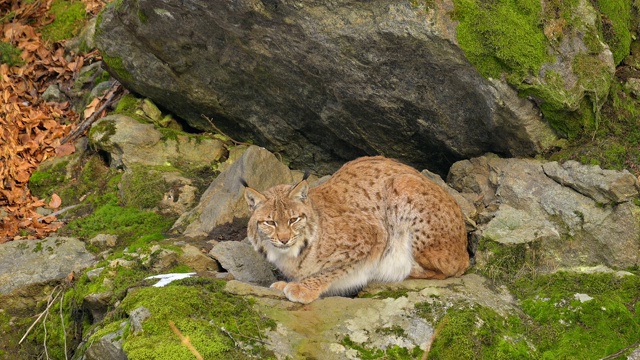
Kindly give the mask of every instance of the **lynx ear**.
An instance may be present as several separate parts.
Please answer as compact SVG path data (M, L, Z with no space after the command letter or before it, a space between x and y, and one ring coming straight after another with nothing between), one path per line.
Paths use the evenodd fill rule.
M254 189L250 188L244 179L240 179L241 183L245 187L244 196L247 203L251 211L253 211L261 204L266 201L266 197L262 194Z
M288 194L289 198L303 202L307 201L309 187L307 181L303 180L299 182L299 183L292 187Z

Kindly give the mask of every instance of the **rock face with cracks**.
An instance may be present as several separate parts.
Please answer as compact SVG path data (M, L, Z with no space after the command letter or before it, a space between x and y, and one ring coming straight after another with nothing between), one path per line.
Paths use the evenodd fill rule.
M378 154L399 158L408 163L444 172L453 161L492 151L511 156L532 155L549 146L556 138L530 101L518 97L513 89L504 83L483 78L466 59L455 38L455 22L449 17L454 5L449 2L436 2L426 11L407 2L376 1L358 2L344 0L329 2L308 1L294 2L241 0L233 3L189 1L178 4L154 0L132 1L113 2L103 14L96 30L96 41L112 74L130 89L146 96L187 120L191 126L202 129L213 128L203 115L212 118L215 124L231 136L251 139L273 151L285 153L295 167L313 166L322 173L336 169L345 159Z

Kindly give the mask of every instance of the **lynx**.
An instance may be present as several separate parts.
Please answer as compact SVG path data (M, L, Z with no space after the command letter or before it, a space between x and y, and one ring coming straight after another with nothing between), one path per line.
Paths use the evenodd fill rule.
M311 189L306 179L294 185L278 185L261 193L242 182L245 187L245 198L252 212L248 226L248 237L255 250L276 266L290 282L278 281L270 286L282 291L290 301L308 304L323 295L347 295L359 290L371 281L394 282L408 278L439 279L462 275L469 266L466 229L461 210L455 201L447 192L414 169L397 161L382 157L363 157L347 163L323 184Z

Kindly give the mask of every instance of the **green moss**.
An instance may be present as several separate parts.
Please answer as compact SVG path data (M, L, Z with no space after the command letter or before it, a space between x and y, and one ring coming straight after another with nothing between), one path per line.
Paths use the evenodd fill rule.
M416 359L420 358L423 352L419 347L415 347L411 350L395 345L383 350L381 349L371 349L365 346L359 344L353 341L347 336L342 340L342 344L346 347L358 351L358 358L365 360L376 359L395 359L399 360L404 359Z
M127 94L120 99L117 104L114 112L121 114L129 114L134 112L139 106L141 100L132 94Z
M438 322L429 354L429 359L522 359L537 358L535 348L530 347L523 335L526 331L521 319L515 316L504 318L491 309L479 306L468 307L455 306L451 307Z
M549 157L553 160L561 161L569 159L576 160L586 164L599 165L604 168L619 169L627 168L640 162L640 124L637 120L640 115L640 103L623 84L617 81L613 81L611 90L607 100L601 110L598 126L592 128L590 132L575 137L571 145Z
M124 299L119 310L124 313L143 306L153 314L143 322L142 326L144 331L135 335L130 331L125 332L123 347L130 359L193 359L193 355L170 328L169 321L173 321L182 334L189 337L190 342L205 359L221 359L274 358L273 354L265 350L261 345L260 337L261 332L273 328L275 324L256 313L250 300L222 292L223 283L201 279L188 279L179 283L160 288L151 287L138 289ZM120 319L115 319L113 324L108 325L111 332L117 330L120 325ZM95 340L109 332L101 331L90 339Z
M142 238L151 239L157 239L171 227L173 220L165 218L153 212L140 210L135 208L119 206L114 196L110 201L96 208L94 212L83 218L73 220L66 226L66 232L78 237L89 239L100 233L111 234L117 235L122 238L132 241Z
M612 50L615 64L620 64L630 52L631 38L631 32L632 0L595 0L594 2L598 9L602 14L601 20L602 22L602 30L605 40Z
M96 138L96 134L101 134L99 141L107 143L111 137L116 133L116 128L115 121L111 120L103 120L98 122L92 126L89 132L89 137L92 141Z
M132 166L122 178L120 184L122 197L122 201L125 206L133 207L139 209L151 209L157 206L159 202L163 199L164 193L168 190L169 186L164 180L161 172L141 166Z
M56 161L58 160L42 164L37 170L33 172L29 180L29 188L33 194L41 198L49 198L66 180L66 168L68 164L68 161Z
M587 91L587 96L590 97L594 107L593 112L598 112L600 107L604 104L609 94L609 90L613 79L613 73L611 73L609 68L606 64L596 57L585 54L577 54L572 65L574 71L578 76L580 82L580 86Z
M385 290L377 292L372 293L366 292L359 294L358 297L365 298L391 298L396 299L402 297L406 297L409 292L409 289L398 289L394 290L388 289L390 290Z
M540 25L542 8L540 1L530 0L517 2L502 0L488 2L471 0L454 0L455 8L453 17L460 22L457 28L457 38L460 45L469 60L483 76L498 78L503 73L508 73L513 83L518 83L525 77L531 74L537 74L542 64L549 60L546 50L546 41Z
M71 38L78 34L84 24L86 16L85 6L82 2L73 0L69 1L65 0L57 0L52 3L49 13L55 20L42 28L42 37L47 41L55 42Z
M20 56L22 51L11 44L0 40L0 64L6 64L9 66L20 66L24 64L24 62Z
M34 246L33 252L39 252L43 250L43 247L42 242L38 242L35 247Z
M119 81L128 82L133 81L133 77L126 69L122 58L118 57L111 56L103 52L102 54L103 60L107 67L114 72Z
M399 337L406 337L407 335L404 328L397 325L393 325L395 326L381 328L376 330L376 333L388 335L391 335Z
M620 277L614 274L582 274L561 272L556 274L540 276L533 279L522 278L515 282L512 290L519 299L523 310L534 322L531 327L531 338L542 357L550 359L563 358L598 359L608 356L640 341L640 279L637 275ZM578 293L587 295L593 299L582 302L575 297Z
M478 244L478 251L483 253L486 258L474 268L474 271L479 273L499 283L509 283L521 277L529 277L534 274L534 270L538 262L536 256L538 243L520 244L502 244L483 237Z

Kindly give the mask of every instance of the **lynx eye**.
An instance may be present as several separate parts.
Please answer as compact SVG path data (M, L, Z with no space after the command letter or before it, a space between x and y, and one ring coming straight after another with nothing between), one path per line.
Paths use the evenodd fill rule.
M294 217L289 220L289 225L292 225L298 222L303 218L301 217Z
M263 221L263 224L270 226L276 227L274 226L276 226L276 222L271 220L265 220L267 221Z

